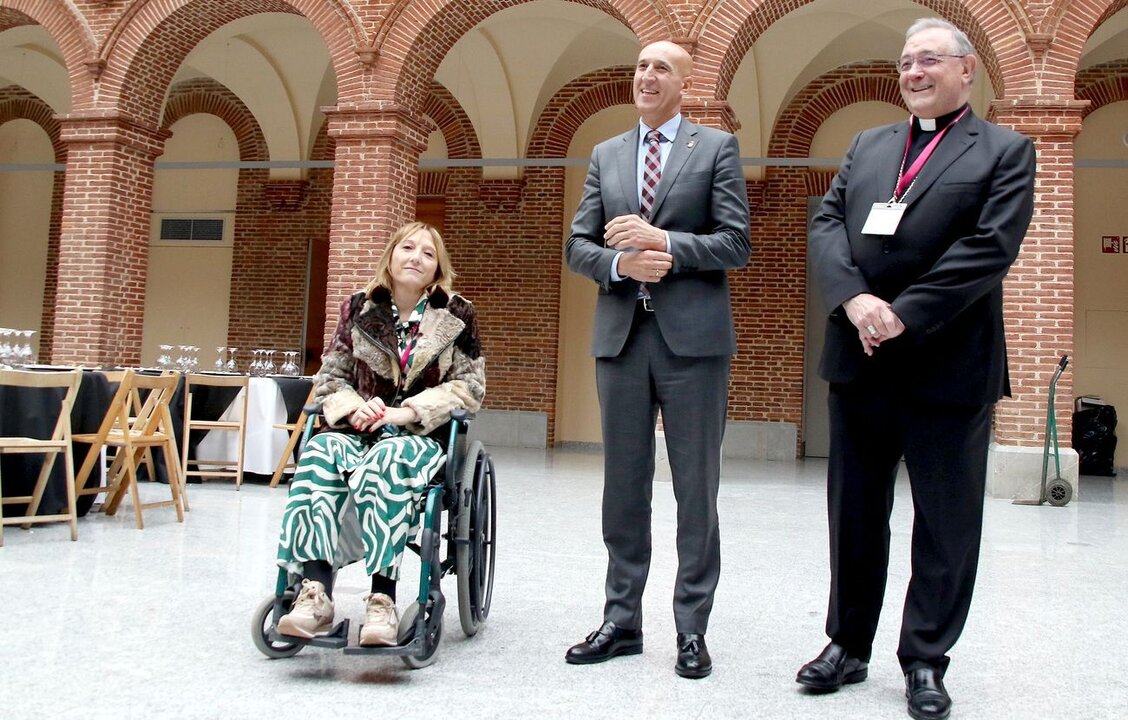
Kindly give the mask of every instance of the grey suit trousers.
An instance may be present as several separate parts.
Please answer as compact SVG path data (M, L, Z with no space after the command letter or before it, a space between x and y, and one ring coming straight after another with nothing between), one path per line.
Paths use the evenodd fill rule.
M662 412L677 507L677 548L679 563L673 601L676 629L679 633L705 633L721 566L717 509L721 447L725 426L730 356L683 357L674 354L664 341L653 313L638 309L625 347L618 356L596 358L597 388L601 406L605 470L603 502L603 534L609 557L606 585L605 618L626 629L642 628L641 602L651 559L651 505L655 464L655 429L658 410Z

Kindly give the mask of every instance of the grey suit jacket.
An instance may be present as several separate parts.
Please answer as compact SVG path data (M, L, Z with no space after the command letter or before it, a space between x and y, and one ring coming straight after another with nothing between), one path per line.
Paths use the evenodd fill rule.
M894 236L866 235L861 231L873 203L889 201L906 146L906 121L864 131L856 137L813 220L809 237L809 256L830 313L819 374L831 382L845 383L867 378L887 384L896 383L904 392L937 401L964 404L991 403L1009 391L1002 303L1002 282L1018 253L1032 216L1036 153L1029 138L969 114L953 126L920 173L906 199L907 207ZM905 334L878 347L873 357L867 357L841 303L864 291L888 301L907 328Z
M739 162L738 142L730 133L694 124L683 118L662 172L651 214L651 224L670 233L673 258L672 272L659 282L648 285L662 337L676 355L687 356L731 355L737 349L726 271L746 265L750 254L749 219L746 185ZM621 352L629 333L637 302L639 283L631 278L611 283L611 264L618 251L606 247L603 237L605 224L614 217L639 213L637 174L638 126L595 147L584 188L565 249L570 269L600 284L591 350L595 357L615 357Z

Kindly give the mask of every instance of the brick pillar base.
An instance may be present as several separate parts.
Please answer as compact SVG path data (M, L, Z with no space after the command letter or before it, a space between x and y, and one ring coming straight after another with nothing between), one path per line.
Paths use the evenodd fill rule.
M146 287L154 161L170 133L138 124L120 115L62 117L62 140L69 144L60 233L56 309L51 360L57 364L108 365L135 365L139 363Z

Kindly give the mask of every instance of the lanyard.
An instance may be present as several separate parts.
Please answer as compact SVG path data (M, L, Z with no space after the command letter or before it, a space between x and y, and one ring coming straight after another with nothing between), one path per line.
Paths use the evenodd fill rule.
M912 136L912 118L910 116L905 151L901 165L895 190L890 202L903 202L904 198L912 187L921 170L949 129L957 123L971 109L966 107L963 111L934 137L922 151L906 172L905 167L911 146Z

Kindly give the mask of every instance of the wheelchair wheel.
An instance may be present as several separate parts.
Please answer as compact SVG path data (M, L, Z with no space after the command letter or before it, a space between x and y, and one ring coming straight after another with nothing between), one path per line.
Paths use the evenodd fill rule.
M402 655L401 658L405 665L412 669L420 669L432 665L437 658L437 650L442 637L443 625L443 618L439 616L433 631L430 650L422 656ZM415 624L419 610L419 605L417 601L406 608L400 620L399 644L404 645L412 639Z
M458 517L456 559L459 616L462 629L467 636L475 635L488 616L491 604L496 548L495 536L496 524L495 476L492 460L478 440L469 447L461 469L459 481L459 497L461 505Z
M268 637L268 633L274 622L273 616L275 600L275 595L271 594L257 607L252 618L251 631L254 644L257 649L269 658L278 659L292 657L303 649L303 643L296 643L273 641ZM283 597L288 604L294 601L294 592L287 592Z

